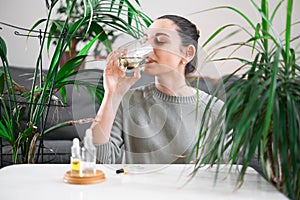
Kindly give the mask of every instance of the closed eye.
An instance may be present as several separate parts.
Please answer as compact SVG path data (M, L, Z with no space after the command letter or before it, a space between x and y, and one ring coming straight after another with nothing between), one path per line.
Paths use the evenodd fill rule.
M170 40L168 36L164 35L156 35L154 39L154 43L157 45L163 45L167 43L170 43Z

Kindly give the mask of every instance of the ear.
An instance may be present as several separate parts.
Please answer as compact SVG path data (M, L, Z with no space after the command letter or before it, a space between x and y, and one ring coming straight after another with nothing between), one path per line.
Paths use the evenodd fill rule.
M185 59L188 61L186 62L190 62L194 57L196 52L196 47L195 49L194 45L190 45L186 47L186 52Z

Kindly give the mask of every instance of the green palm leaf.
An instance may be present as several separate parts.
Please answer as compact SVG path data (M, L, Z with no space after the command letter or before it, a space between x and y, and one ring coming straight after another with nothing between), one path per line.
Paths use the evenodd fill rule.
M291 47L291 43L300 39L299 35L291 36L291 20L293 4L293 0L280 1L269 16L268 0L262 0L259 6L252 0L252 4L261 16L261 21L255 24L243 13L237 9L229 6L222 6L206 10L207 11L222 9L228 9L242 17L253 30L252 36L250 31L242 31L251 37L244 42L236 42L216 48L209 54L209 60L213 62L220 61L237 60L242 62L242 66L235 71L229 78L224 80L225 84L237 71L248 66L249 70L241 74L238 80L226 88L226 94L221 89L221 85L217 88L215 94L223 98L227 97L218 119L207 130L206 125L202 120L198 140L195 146L197 158L195 171L205 163L213 164L219 164L224 153L228 152L227 164L243 164L242 168L239 173L238 186L242 185L244 175L252 160L257 157L268 180L291 199L298 199L300 195L300 131L300 70L297 57L299 53ZM283 35L278 34L273 24L275 16L281 8L286 2L286 27ZM222 35L222 31L234 25L228 24L217 29L204 44L204 47ZM249 59L230 57L241 49L249 49L254 56ZM228 58L215 58L219 53L235 46L237 46ZM223 119L225 129L220 128ZM204 112L203 119L207 118L208 114Z

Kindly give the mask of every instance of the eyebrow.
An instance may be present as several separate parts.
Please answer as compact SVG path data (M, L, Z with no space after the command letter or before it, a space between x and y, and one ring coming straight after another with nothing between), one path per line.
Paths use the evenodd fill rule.
M160 33L156 33L155 36L159 36L162 35L170 37L169 36L168 34L159 32Z
M161 32L159 32L154 35L157 36L163 35L169 37L169 35L165 33ZM146 32L144 35L144 37L148 37L149 36Z

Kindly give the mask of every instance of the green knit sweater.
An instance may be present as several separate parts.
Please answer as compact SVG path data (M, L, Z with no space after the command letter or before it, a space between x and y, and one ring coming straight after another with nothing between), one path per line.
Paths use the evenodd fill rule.
M97 160L101 163L121 163L123 159L124 163L144 164L154 164L185 163L187 162L198 136L201 118L210 96L204 92L200 91L198 93L199 99L196 95L183 97L167 95L157 90L154 84L146 85L129 91L123 98L118 110L111 132L111 136L109 142L100 145L96 145L97 151ZM218 101L211 110L212 118L217 116L224 102ZM125 154L125 160L123 157Z

